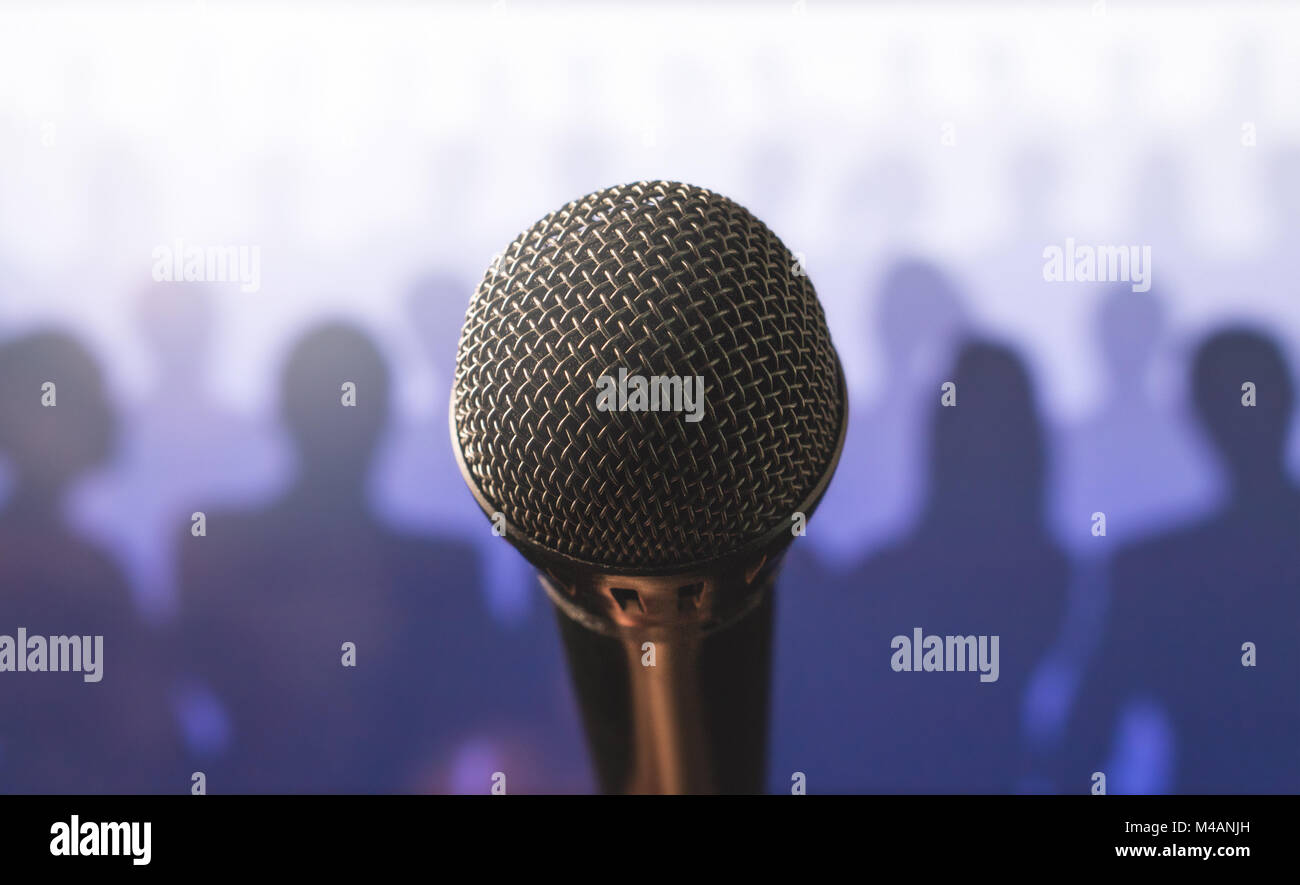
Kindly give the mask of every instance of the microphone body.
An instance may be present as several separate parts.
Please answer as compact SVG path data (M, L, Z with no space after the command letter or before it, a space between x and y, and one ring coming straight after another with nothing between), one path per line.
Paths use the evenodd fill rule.
M747 794L763 792L766 759L773 602L770 581L765 579L756 605L733 624L705 635L676 631L631 631L621 637L609 636L583 627L557 604L558 619L600 788L606 793ZM653 666L649 665L647 642L653 643Z
M843 446L847 423L846 383L819 304L800 262L763 224L734 202L707 190L672 182L642 182L595 192L545 217L518 237L490 268L471 302L458 351L450 414L453 449L466 482L483 511L535 568L555 607L601 790L613 793L751 793L763 790L773 621L773 585L784 553L825 492ZM622 387L629 377L649 382L652 398L608 397L615 377Z

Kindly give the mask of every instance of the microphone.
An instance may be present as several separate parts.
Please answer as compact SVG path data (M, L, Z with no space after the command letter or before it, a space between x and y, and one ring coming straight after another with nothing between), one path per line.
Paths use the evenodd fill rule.
M569 203L526 229L492 262L470 303L459 343L450 410L452 446L467 484L484 513L535 568L556 610L600 787L610 793L750 793L763 791L769 690L773 583L783 555L824 493L839 458L847 424L846 384L821 305L801 263L761 221L725 196L688 184L653 180L604 189Z

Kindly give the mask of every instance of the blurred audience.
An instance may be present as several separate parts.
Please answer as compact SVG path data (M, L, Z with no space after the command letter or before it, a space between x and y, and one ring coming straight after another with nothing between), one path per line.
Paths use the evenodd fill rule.
M0 517L0 635L10 638L0 650L0 792L34 793L180 792L189 786L181 764L181 743L167 704L166 664L157 637L139 618L126 583L111 557L70 528L65 515L69 492L79 478L111 457L118 430L95 358L71 336L61 331L31 332L0 346L0 449L13 465L13 488ZM56 657L53 637L81 638L76 651L66 647L56 658L72 671L52 672ZM16 673L18 655L28 670Z
M1212 334L1197 350L1192 369L1195 404L1201 424L1222 459L1231 493L1222 508L1207 518L1127 548L1118 555L1113 572L1114 592L1103 644L1097 652L1069 732L1073 746L1063 786L1068 791L1085 790L1094 771L1110 772L1105 751L1114 726L1138 707L1148 719L1163 714L1170 726L1156 733L1169 736L1173 791L1187 793L1300 793L1300 759L1295 750L1300 729L1300 650L1293 633L1300 616L1300 491L1286 473L1285 446L1295 407L1295 385L1279 346L1269 336L1241 327ZM1145 782L1111 777L1108 792L1144 792Z
M999 345L973 341L963 347L949 376L956 386L956 405L942 405L937 387L930 398L927 497L918 522L907 539L865 561L849 575L819 587L782 587L789 594L817 594L819 627L800 657L804 694L791 702L784 714L799 723L801 746L784 748L789 759L825 792L1010 792L1017 787L1022 762L1022 702L1026 685L1059 631L1065 607L1068 562L1044 529L1046 447L1030 379L1016 354ZM958 664L947 636L989 637L981 663L994 664L982 673L973 658ZM924 665L964 669L916 673L926 648L912 648L916 630L943 643L938 660ZM906 637L905 650L894 637ZM996 656L990 639L998 636Z
M141 290L135 316L140 340L153 361L155 383L144 400L127 411L121 419L121 442L115 462L79 490L78 522L91 535L116 551L144 613L159 621L175 613L176 600L176 529L190 519L183 506L197 499L209 506L266 497L281 479L285 459L266 429L218 404L210 391L209 376L212 350L219 332L213 292L199 284L154 283Z
M903 259L891 264L881 279L874 337L884 372L878 396L873 402L850 402L850 423L836 476L817 512L817 531L809 533L808 543L833 571L851 568L863 555L904 533L917 514L924 463L917 443L929 404L938 393L942 371L949 365L952 348L967 325L965 306L954 282L935 264L918 259Z
M1006 157L1007 229L986 249L934 258L920 247L945 195L925 157L890 143L841 158L851 168L820 203L804 194L817 183L794 124L815 118L778 51L759 51L752 98L765 120L734 164L738 198L780 229L793 217L805 240L791 242L825 303L850 381L850 421L839 469L807 532L788 553L776 596L770 783L779 792L802 770L813 792L1084 792L1103 771L1109 792L1300 792L1296 587L1300 589L1300 445L1285 325L1294 315L1295 222L1300 213L1300 149L1273 149L1265 179L1277 237L1236 261L1202 250L1182 151L1156 144L1134 168L1127 227L1096 239L1150 245L1158 283L1144 293L1127 284L1045 282L1043 247L1090 240L1062 145L1028 143ZM443 140L418 178L440 194L425 270L390 293L391 323L418 345L419 409L396 409L386 349L351 322L328 322L273 339L288 352L279 376L280 425L223 406L214 375L236 311L202 283L150 283L123 324L154 381L141 395L112 400L95 357L68 331L29 331L0 343L0 636L103 635L103 681L68 673L0 673L0 792L186 792L195 770L218 792L487 792L502 771L512 792L591 790L592 780L554 614L526 561L491 529L462 482L449 437L448 408L458 335L473 285L500 233L494 200L517 186L489 175L480 132L468 130ZM544 140L551 148L526 193L547 205L612 183L626 145L583 126L608 89L575 68L560 78L581 100ZM635 134L642 155L694 178L692 132L715 114L718 84L699 90L698 62L665 59L670 88L692 94L679 119L653 107ZM998 636L998 672L896 672L895 637ZM260 166L270 235L308 242L307 216L285 207L312 185L285 150ZM1185 355L1181 328L1217 298L1261 308L1277 328L1222 327ZM1048 373L1093 356L1102 385L1098 407L1083 415L1035 392L1062 389ZM90 203L101 224L119 214L131 189L101 182ZM1006 331L1015 348L974 337L981 326ZM915 61L900 49L899 77L916 77ZM1 277L13 289L20 269L6 257ZM955 382L956 406L940 405L944 381ZM1106 514L1106 535L1092 534L1094 512Z
M205 762L210 792L389 792L414 788L417 769L429 757L453 753L454 742L494 709L511 709L486 691L481 679L464 677L492 664L496 650L479 586L480 570L472 550L461 542L401 535L380 525L372 515L366 489L374 452L389 421L389 378L384 359L366 334L344 324L326 324L307 333L294 347L284 368L281 390L283 417L296 447L299 470L289 490L267 508L250 512L206 511L206 535L195 537L187 526L182 536L179 647L189 670L209 685L229 710L232 735L228 754Z
M1167 346L1166 300L1161 289L1133 293L1127 283L1112 286L1097 306L1093 326L1104 377L1104 401L1099 409L1079 423L1063 428L1059 435L1060 462L1056 471L1057 503L1053 516L1057 535L1077 556L1092 556L1113 548L1113 544L1099 545L1089 531L1092 513L1103 511L1107 518L1107 537L1123 543L1160 530L1211 506L1215 490L1212 467L1203 457L1183 414L1152 394L1152 371Z

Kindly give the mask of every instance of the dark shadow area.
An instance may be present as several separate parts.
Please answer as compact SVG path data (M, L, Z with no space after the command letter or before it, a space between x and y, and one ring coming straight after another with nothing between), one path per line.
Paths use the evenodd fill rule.
M298 454L297 478L285 495L263 511L207 514L207 537L182 537L181 645L190 670L209 685L229 711L232 735L227 753L205 761L210 792L396 792L448 787L454 779L446 770L461 741L473 741L482 727L509 733L506 717L526 716L531 704L522 665L497 640L483 600L479 560L471 546L442 537L407 537L384 527L372 514L366 487L373 457L389 418L390 377L376 344L358 329L337 323L319 326L297 341L284 367L281 388L283 418ZM355 405L345 405L348 383L355 384ZM345 642L355 649L355 666L347 666Z
M800 666L808 701L796 704L803 744L782 748L792 765L808 774L810 789L840 792L1010 792L1016 789L1025 762L1022 747L1022 706L1027 682L1056 638L1064 612L1069 565L1043 529L1045 447L1030 380L1018 356L1001 346L970 342L962 350L949 377L957 384L957 406L942 407L935 389L929 449L929 494L918 524L906 540L872 558L838 581L820 578L823 588L806 587L817 599L819 630L801 639L809 667ZM975 637L975 655L961 662L946 640L934 664L955 669L935 672L895 671L894 661L925 664L925 647L905 651L895 636L912 641L916 627L925 636ZM991 637L998 636L997 681L981 681L978 642L985 635L985 661L993 661Z
M1278 345L1267 335L1241 328L1218 331L1200 346L1194 359L1192 386L1200 422L1223 462L1231 485L1229 501L1204 521L1123 550L1116 558L1108 626L1073 714L1070 754L1063 777L1065 790L1086 789L1093 771L1106 771L1106 750L1124 707L1135 702L1155 703L1169 719L1173 740L1173 791L1183 793L1292 793L1300 791L1300 759L1294 738L1300 728L1300 647L1294 639L1300 612L1300 493L1285 474L1284 450L1296 399L1292 378ZM1255 384L1256 406L1243 406L1246 382ZM1134 786L1111 778L1108 792L1131 792ZM1252 643L1257 664L1248 667L1246 643Z
M946 271L927 260L908 258L893 262L882 276L873 336L882 356L883 376L879 394L873 401L850 404L850 421L839 466L815 517L815 529L809 530L808 541L831 571L854 565L866 553L901 535L917 514L925 466L920 445L931 392L937 393L941 373L950 365L952 351L968 322L961 292Z
M165 672L157 640L138 618L125 581L111 558L74 532L64 518L67 493L82 476L111 457L117 429L97 362L81 343L66 333L45 330L12 340L0 347L0 449L9 458L14 475L12 492L0 518L0 636L0 696L0 791L23 793L150 793L186 791L189 779L181 768L180 740L169 713ZM73 646L50 637L92 637ZM15 673L19 655L28 671ZM99 681L85 681L98 668ZM28 639L20 644L20 628Z
M1082 556L1097 556L1109 546L1097 543L1088 530L1091 514L1101 510L1107 517L1107 536L1126 544L1172 526L1205 508L1213 499L1212 471L1198 450L1187 416L1159 402L1151 393L1149 379L1168 337L1165 294L1157 288L1146 293L1132 292L1128 283L1112 285L1096 309L1095 332L1105 372L1105 400L1096 412L1062 432L1059 509L1055 516L1057 528L1065 544Z
M211 354L218 340L219 322L215 293L195 283L151 283L139 293L135 317L140 343L153 362L155 381L143 400L121 406L121 440L112 465L84 488L76 501L88 530L114 550L131 584L136 604L149 616L161 621L174 614L176 603L176 525L189 517L183 506L198 498L214 509L218 502L228 506L265 496L273 488L283 465L265 427L220 405L210 385Z

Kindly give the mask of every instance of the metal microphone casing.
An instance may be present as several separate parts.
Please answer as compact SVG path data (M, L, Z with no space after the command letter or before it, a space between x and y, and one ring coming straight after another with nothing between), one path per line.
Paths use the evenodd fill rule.
M811 284L790 251L749 212L713 192L671 182L642 182L589 194L536 223L493 262L471 304L460 344L449 415L457 463L478 504L536 569L556 609L601 786L607 792L759 792L763 787L774 580L796 526L813 512L834 473L848 425L844 375ZM706 426L684 423L679 415L600 413L590 404L596 376L617 367L709 378L714 387Z

